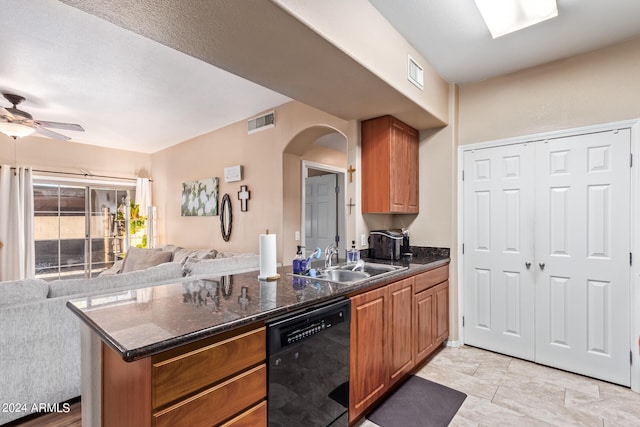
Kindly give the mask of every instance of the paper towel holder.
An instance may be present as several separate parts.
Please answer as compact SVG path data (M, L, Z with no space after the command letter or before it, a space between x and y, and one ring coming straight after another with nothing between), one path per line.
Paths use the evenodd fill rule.
M229 241L232 229L232 208L229 194L225 193L222 199L220 213L220 221L221 233L224 241L227 242Z

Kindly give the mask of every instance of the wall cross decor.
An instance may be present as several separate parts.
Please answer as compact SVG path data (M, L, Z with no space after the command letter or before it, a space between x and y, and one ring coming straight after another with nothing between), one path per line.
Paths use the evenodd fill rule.
M241 204L241 211L245 213L248 209L248 201L250 198L250 193L247 188L247 185L243 185L239 188L242 190L238 192L238 199L240 200Z
M352 166L354 165L350 165L347 171L349 174L349 181L350 183L353 182L353 173L357 170Z
M356 206L353 202L351 197L349 200L349 203L347 205L349 208L349 215L351 215L352 208Z

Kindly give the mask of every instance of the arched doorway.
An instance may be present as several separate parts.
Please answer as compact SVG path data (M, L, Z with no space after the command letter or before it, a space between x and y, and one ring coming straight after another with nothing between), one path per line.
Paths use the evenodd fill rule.
M305 129L296 135L286 147L283 153L283 195L283 263L288 265L295 255L297 245L305 246L309 253L319 246L324 250L326 245L336 240L342 258L347 247L345 206L346 200L347 140L345 135L330 126L319 125ZM333 194L327 194L328 189L332 190Z

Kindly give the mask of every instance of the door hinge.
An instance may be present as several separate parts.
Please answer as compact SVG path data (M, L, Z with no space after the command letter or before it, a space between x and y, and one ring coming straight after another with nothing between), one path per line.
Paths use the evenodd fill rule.
M463 182L465 178L464 171L465 170L462 170L462 180Z
M632 258L632 254L630 251L629 256L629 261L631 267L632 265L632 260L633 262Z
M464 246L464 242L462 245L462 253L464 256L464 251L465 247Z
M630 157L630 167L633 167L633 155L631 152Z
M466 317L462 316L462 327L466 326L465 325L465 318Z
M630 365L633 365L633 353L630 349Z
M335 187L335 191L338 195L340 192L340 187L338 186Z

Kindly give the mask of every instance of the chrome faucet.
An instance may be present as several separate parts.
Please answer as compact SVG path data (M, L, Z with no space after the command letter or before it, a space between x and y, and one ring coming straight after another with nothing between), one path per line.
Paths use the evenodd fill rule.
M327 246L325 250L325 268L329 268L332 267L332 258L335 253L336 257L336 264L338 261L338 250L337 246L335 242L333 242Z
M352 271L356 271L359 268L364 272L365 263L364 260L360 259L358 259L355 264L355 265L352 269Z

